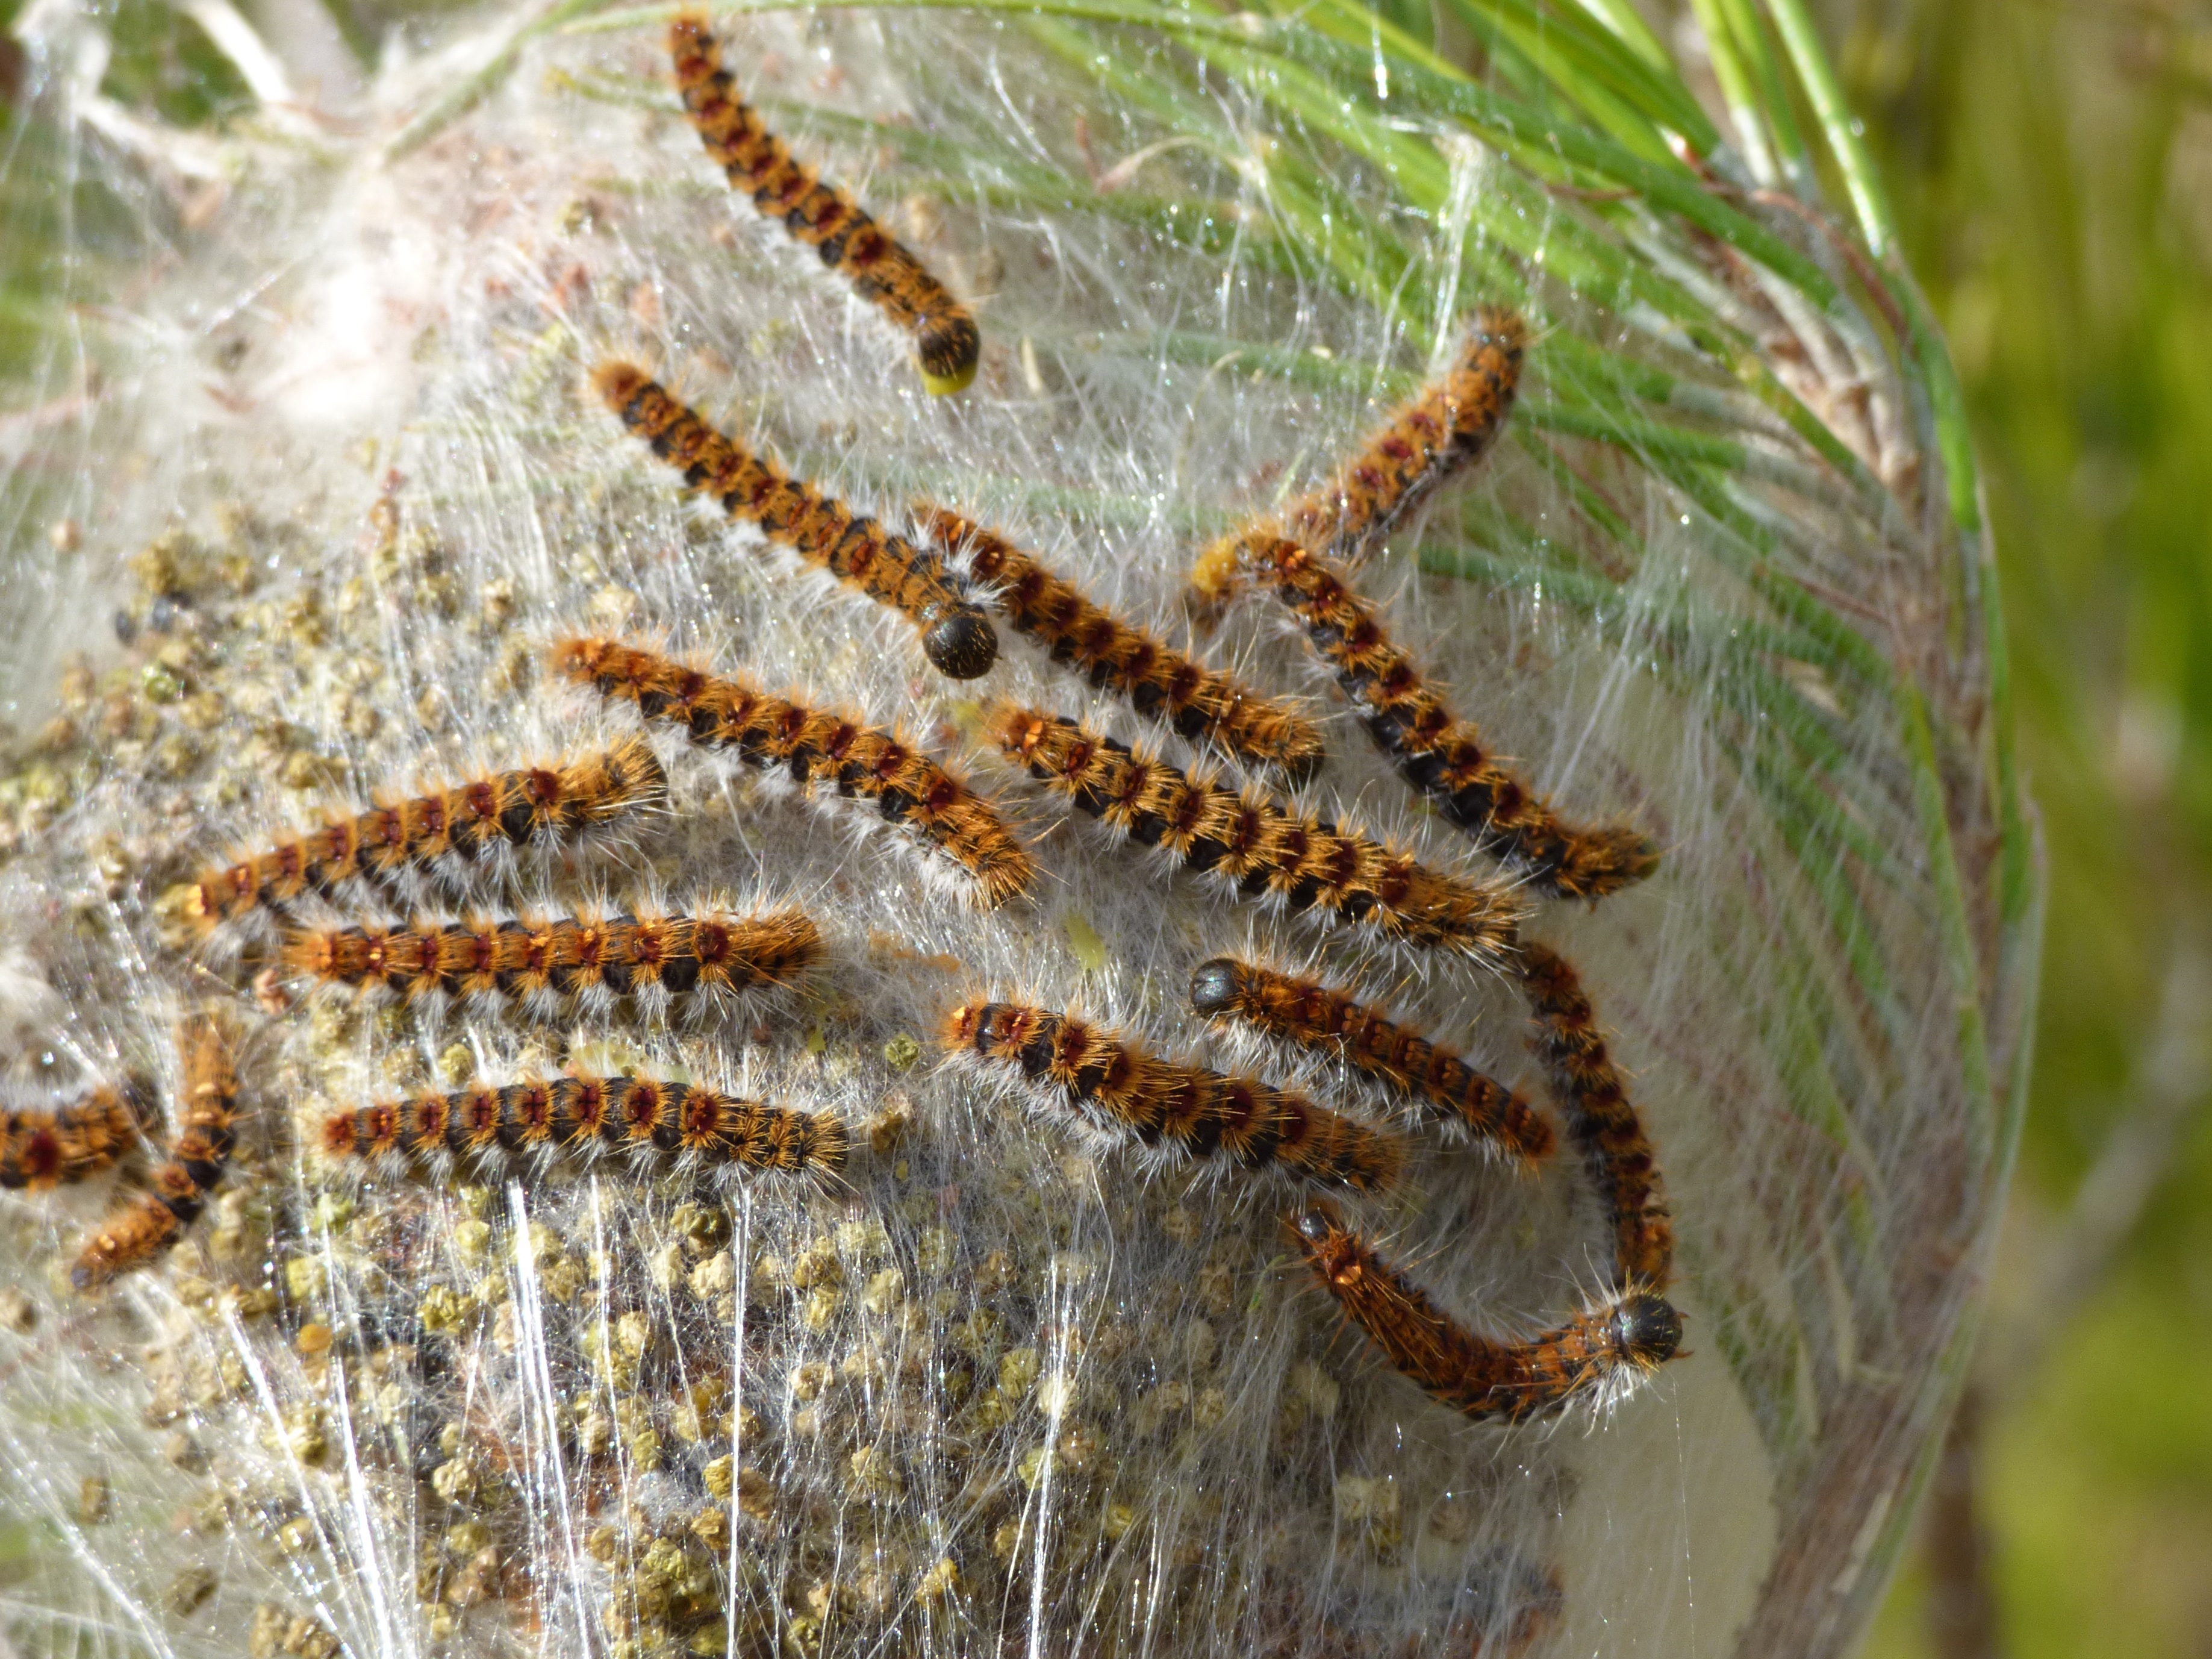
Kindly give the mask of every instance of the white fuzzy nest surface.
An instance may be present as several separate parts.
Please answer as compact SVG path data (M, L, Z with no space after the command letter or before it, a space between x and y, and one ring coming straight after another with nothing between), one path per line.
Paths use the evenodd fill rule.
M1364 576L1457 702L1571 815L1630 818L1665 849L1661 872L1595 909L1547 906L1530 928L1582 969L1656 1143L1680 1241L1688 1355L1603 1415L1474 1425L1432 1402L1365 1347L1304 1275L1273 1182L1153 1166L935 1064L944 1009L976 990L1079 1008L1158 1047L1309 1088L1369 1117L1382 1101L1341 1068L1208 1028L1185 1002L1190 969L1225 948L1352 983L1475 1063L1535 1087L1524 1013L1484 971L1270 920L1072 818L975 742L979 692L1015 695L1160 741L1000 624L1001 661L980 687L933 674L912 630L683 497L584 377L603 354L639 356L716 422L891 522L918 489L997 526L1104 601L1180 640L1189 557L1211 530L1310 482L1374 424L1425 351L1370 308L1261 255L1275 233L1263 172L1170 144L1131 174L1127 191L1048 212L1001 187L1023 157L1079 178L1170 137L1016 21L830 13L729 23L730 60L775 119L973 300L987 337L982 375L968 393L923 396L901 338L730 195L675 110L659 30L547 36L404 154L382 147L443 90L492 58L513 20L482 20L441 56L393 64L346 121L226 137L210 157L97 119L81 70L94 23L51 7L26 21L68 169L139 192L168 229L9 424L7 629L16 731L0 867L9 1099L31 1104L130 1066L162 1079L173 1101L173 1022L225 997L247 1024L242 1150L219 1203L160 1267L88 1302L67 1290L66 1264L115 1186L10 1196L0 1206L0 1506L11 1638L24 1653L1629 1654L1833 1651L1877 1589L1905 1516L1985 1241L2003 1148L1962 1056L1960 1008L1899 717L1864 711L1800 663L1746 669L1729 643L1759 625L1761 564L1856 597L1850 613L1901 657L1940 648L1948 580L1896 384L1875 384L1890 523L1790 485L1811 467L1677 330L1513 260L1538 326L1665 366L1717 424L1740 419L1744 500L1787 532L1757 560L1734 532L1632 463L1589 460L1640 552L1593 609L1541 579L1488 583L1417 570L1415 547L1482 546L1469 506L1508 503L1540 539L1590 542L1556 477L1510 442ZM620 715L549 682L544 646L564 631L623 631L899 726L963 765L1032 840L1042 875L1027 898L989 914L951 902L893 840L664 744L674 811L545 882L552 901L796 901L817 918L829 966L797 996L700 1028L434 1019L308 999L279 1016L163 933L156 901L206 860L307 820L325 803L587 747ZM640 1180L612 1167L466 1185L367 1182L323 1162L319 1120L334 1105L575 1053L682 1071L848 1125L856 1156L842 1181ZM1581 1306L1603 1275L1603 1223L1571 1153L1521 1180L1432 1135L1411 1180L1352 1208L1461 1317L1523 1332ZM1416 805L1267 602L1248 600L1200 644L1324 715L1331 759L1310 796L1332 814L1479 873L1483 861ZM1866 846L1807 852L1775 827L1761 765L1764 698L1814 711ZM1478 301L1480 234L1449 213L1401 224L1449 321ZM1462 205L1498 187L1504 162L1464 138L1443 141ZM1206 237L1120 210L1134 198L1212 202ZM1257 154L1268 118L1224 87L1220 119ZM916 130L973 156L933 168L887 140ZM1387 191L1346 162L1343 210L1384 212ZM1820 883L1844 872L1860 929L1838 934ZM2016 1043L2018 990L1988 989L2001 1054ZM1971 919L1993 877L1966 808ZM1543 399L1550 345L1533 352L1525 401ZM1939 758L1972 798L1972 747Z

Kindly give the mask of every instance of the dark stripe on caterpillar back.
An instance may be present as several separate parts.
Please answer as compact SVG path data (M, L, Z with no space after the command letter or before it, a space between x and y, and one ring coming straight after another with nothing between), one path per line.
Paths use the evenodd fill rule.
M1190 1159L1224 1158L1249 1170L1274 1167L1301 1179L1363 1192L1378 1190L1394 1181L1403 1156L1395 1139L1295 1095L1258 1082L1163 1059L1075 1018L1036 1007L1006 1003L964 1003L947 1016L940 1040L953 1055L1008 1067L1053 1103L1074 1108L1096 1127L1132 1132L1146 1147Z
M0 1189L41 1191L82 1181L112 1167L137 1144L154 1111L150 1092L143 1080L127 1077L121 1084L97 1084L74 1101L49 1111L0 1111Z
M504 1160L626 1155L641 1167L730 1167L753 1171L825 1174L842 1168L848 1150L844 1126L834 1117L774 1107L678 1081L635 1076L605 1077L573 1068L553 1078L526 1077L504 1086L479 1083L450 1093L432 1092L336 1113L324 1122L321 1147L331 1158L392 1162L443 1177L461 1160L484 1166Z
M1547 1157L1554 1147L1552 1129L1521 1095L1467 1065L1461 1057L1400 1026L1339 991L1226 956L1202 963L1193 973L1190 993L1193 1008L1202 1014L1234 1016L1304 1046L1341 1056L1349 1064L1425 1107L1432 1120L1461 1125L1479 1139L1529 1166Z
M1547 947L1523 941L1519 952L1519 967L1527 999L1540 1028L1534 1049L1548 1071L1568 1130L1611 1219L1615 1241L1615 1284L1663 1290L1671 1278L1673 1232L1651 1145L1598 1027L1594 1009L1572 967Z
M988 715L989 733L1003 753L1068 797L1077 808L1139 844L1161 848L1182 865L1249 897L1266 898L1294 912L1311 910L1333 920L1361 924L1395 940L1493 958L1510 945L1524 906L1502 882L1470 881L1434 870L1366 837L1286 807L1258 790L1237 794L1057 717L1003 704Z
M682 473L688 487L717 501L729 516L753 522L771 539L855 590L902 613L921 631L924 653L932 665L953 680L970 680L987 673L996 659L997 637L981 611L951 584L941 559L747 451L714 430L638 368L625 363L607 361L594 370L594 384L607 406L661 458Z
M633 701L646 717L680 727L693 742L762 771L786 772L819 801L850 800L870 804L885 823L908 826L961 867L985 905L994 906L1027 888L1035 873L1030 857L988 802L939 764L893 736L838 712L812 710L763 692L747 680L709 675L662 656L605 638L568 638L555 645L556 668L569 679L591 685L604 696Z
M263 910L283 910L305 896L336 900L357 881L391 890L410 876L431 876L452 890L464 890L499 860L522 848L565 849L578 845L628 817L665 802L665 779L650 746L635 736L601 752L586 754L557 765L505 771L352 815L338 817L222 869L209 871L185 891L184 915L204 935Z
M1017 630L1036 640L1054 658L1085 674L1092 685L1125 696L1139 714L1166 724L1188 740L1212 739L1242 759L1280 766L1297 778L1310 774L1325 754L1318 729L1304 713L1167 647L1151 633L1107 611L1001 537L958 514L923 503L919 505L927 536L941 548L967 548L969 573L975 584L996 589L996 605Z
M1473 1418L1514 1422L1550 1412L1585 1394L1608 1404L1674 1355L1681 1335L1681 1317L1662 1298L1645 1290L1632 1290L1537 1337L1514 1343L1481 1338L1457 1323L1362 1238L1345 1229L1332 1210L1316 1205L1292 1220L1287 1230L1316 1279L1396 1369L1442 1403Z
M1205 600L1216 604L1232 593L1248 558L1247 544L1282 537L1334 557L1358 560L1450 475L1479 460L1502 430L1515 399L1526 341L1526 326L1518 314L1502 308L1479 310L1461 357L1443 375L1424 386L1328 483L1306 494L1281 514L1240 528L1207 546L1194 563L1192 579Z
M79 1290L94 1290L154 1260L178 1242L204 1208L213 1190L220 1185L234 1149L238 1086L233 1053L234 1039L225 1017L210 1009L180 1028L178 1037L182 1060L184 1103L179 1135L150 1180L150 1192L109 1217L83 1245L70 1277Z
M1658 867L1658 853L1649 839L1627 826L1580 826L1565 823L1514 773L1485 749L1479 728L1454 716L1409 656L1392 642L1371 607L1352 589L1341 570L1292 541L1276 538L1253 546L1253 567L1290 607L1376 742L1410 785L1433 802L1440 815L1473 837L1486 850L1526 870L1535 886L1562 897L1595 900L1646 878Z
M980 333L970 312L955 301L911 253L882 229L846 192L824 183L798 162L739 95L721 64L720 49L702 15L678 17L671 26L670 46L678 92L708 152L723 168L732 188L747 193L762 213L780 220L795 240L817 250L825 265L843 272L860 294L913 338L925 385L934 394L955 393L973 381L980 351Z
M703 1010L724 997L754 989L788 985L805 973L821 957L821 939L813 922L794 907L742 918L716 910L647 919L623 914L599 919L562 918L441 923L424 920L393 926L359 925L305 930L287 936L283 960L292 973L312 982L434 1004L463 997L492 1008L520 1007L544 1016L576 1005L603 1013L625 997L656 1017L678 1006Z

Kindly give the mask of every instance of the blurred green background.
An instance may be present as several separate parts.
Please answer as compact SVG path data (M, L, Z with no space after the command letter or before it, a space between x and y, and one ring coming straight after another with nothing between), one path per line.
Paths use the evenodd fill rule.
M1814 8L1887 173L1916 268L1948 329L1973 412L2005 582L2024 753L2041 810L2053 875L2036 1081L2017 1190L1975 1379L1920 1533L1868 1647L1879 1657L2212 1655L2212 1125L2207 1125L2208 875L2212 874L2212 0L1822 0ZM122 0L106 90L184 126L220 118L244 88L193 23L160 0ZM53 301L33 245L0 250L0 379L21 366ZM331 0L336 33L364 54L395 21L432 7ZM94 258L109 228L90 200L76 229L83 257ZM1644 7L1663 36L1688 5ZM18 148L0 188L36 165ZM20 65L0 57L0 104ZM10 120L10 144L41 142ZM0 34L21 1L0 0Z
M1962 1436L1868 1650L1870 1656L2212 1655L2212 1125L2206 1121L2207 875L2212 873L2212 5L2170 0L1830 0L1829 42L1883 162L1917 271L1947 325L1972 406L2005 581L2024 755L2043 816L2052 877L2034 1086L2018 1184L1978 1369L1978 1420Z

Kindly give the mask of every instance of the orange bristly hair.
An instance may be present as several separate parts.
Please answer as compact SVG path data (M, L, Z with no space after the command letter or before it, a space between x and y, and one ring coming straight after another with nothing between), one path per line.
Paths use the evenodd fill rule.
M1328 483L1305 495L1280 515L1242 526L1205 548L1194 564L1193 581L1206 601L1217 605L1235 590L1254 545L1280 537L1343 558L1358 560L1452 473L1478 460L1502 430L1515 399L1526 341L1526 326L1516 313L1498 307L1479 311L1461 357L1443 375L1425 386Z
M1192 1159L1223 1158L1248 1169L1276 1168L1304 1180L1364 1192L1380 1190L1396 1179L1402 1151L1393 1138L1290 1093L1249 1078L1228 1076L1164 1059L1068 1016L1019 1003L965 1003L948 1016L939 1039L949 1052L1016 1069L1028 1083L1062 1106L1071 1106L1097 1128L1131 1131L1146 1147Z
M678 92L708 154L723 168L732 188L747 193L763 215L780 220L795 240L817 250L825 265L840 271L895 324L913 337L925 386L933 394L956 393L972 382L979 358L980 334L970 311L953 299L912 253L886 233L847 195L804 168L738 95L703 15L680 16L671 25L670 45Z
M234 1146L234 1124L239 1089L233 1057L234 1038L225 1016L210 1009L179 1030L185 1097L180 1131L166 1162L151 1176L151 1192L107 1219L84 1245L71 1272L79 1290L94 1290L155 1259L176 1243L203 1211L214 1189L220 1185Z
M1227 885L1241 896L1265 896L1291 911L1314 910L1333 920L1365 924L1394 939L1495 959L1512 944L1524 906L1503 882L1472 881L1435 870L1362 835L1288 808L1258 790L1234 793L1058 717L1001 704L988 715L990 735L1004 754L1068 797L1077 808L1139 844L1160 848L1185 867Z
M489 1162L508 1158L629 1155L641 1167L727 1167L753 1171L824 1174L842 1168L847 1152L847 1131L835 1117L773 1107L678 1081L634 1076L604 1077L572 1068L554 1078L529 1077L502 1086L479 1083L450 1094L434 1092L333 1113L324 1121L321 1146L330 1157L369 1161L390 1160L438 1174L450 1169L456 1156Z
M1573 968L1556 953L1540 944L1523 942L1518 955L1525 995L1540 1030L1534 1047L1548 1071L1571 1138L1613 1223L1616 1285L1663 1290L1670 1279L1674 1232L1662 1191L1654 1151L1598 1028L1594 1009Z
M261 910L283 910L307 895L331 900L356 880L387 887L403 875L421 875L441 878L449 887L464 888L488 862L518 848L573 848L630 815L665 803L666 781L649 744L635 737L557 765L499 772L349 816L337 817L226 869L208 871L185 891L185 914L204 934Z
M970 680L987 673L996 659L997 637L981 611L951 583L941 559L759 458L714 429L632 363L609 361L594 370L593 384L609 408L683 476L688 488L717 501L729 516L756 523L766 535L848 586L900 613L922 631L923 651L933 667L953 680Z
M1420 1105L1434 1121L1461 1125L1479 1139L1531 1167L1548 1156L1554 1147L1552 1129L1521 1095L1470 1067L1455 1053L1438 1047L1338 991L1233 958L1218 957L1201 964L1193 973L1190 995L1193 1008L1202 1014L1234 1016L1304 1046L1341 1056L1349 1064Z
M1276 538L1256 550L1255 568L1291 608L1375 739L1409 784L1433 802L1440 815L1473 837L1482 848L1525 870L1536 887L1564 898L1595 900L1646 878L1658 867L1658 853L1648 839L1627 826L1579 826L1564 822L1509 769L1485 749L1478 727L1455 717L1407 654L1392 642L1371 607L1352 589L1341 570L1294 542Z
M1017 629L1047 649L1054 662L1069 664L1087 675L1092 686L1114 690L1146 717L1164 723L1188 740L1212 740L1242 759L1279 766L1297 778L1310 775L1324 757L1318 727L1296 707L1259 692L1167 647L1154 636L1098 606L1002 537L961 515L925 502L917 504L927 537L941 548L968 550L968 569L974 582L997 589L996 605Z
M708 675L665 657L606 638L565 638L553 648L556 668L568 679L592 686L601 695L635 702L645 717L680 727L695 744L734 757L749 766L793 774L819 801L856 800L870 804L884 823L908 825L963 869L985 905L995 906L1027 888L1036 872L1029 855L985 799L930 758L887 734L835 711L815 711L764 693L746 680Z
M117 1164L139 1140L142 1126L151 1119L152 1104L144 1083L131 1077L119 1085L99 1084L73 1101L52 1111L0 1111L0 1189L41 1191L81 1182Z
M1286 1229L1317 1280L1394 1367L1443 1404L1473 1418L1516 1422L1560 1408L1579 1395L1632 1382L1674 1357L1681 1336L1681 1316L1658 1295L1635 1290L1530 1339L1511 1343L1486 1339L1459 1325L1359 1236L1346 1229L1331 1208L1316 1205L1296 1217Z
M626 996L655 1016L678 1002L696 1007L725 995L791 984L818 961L823 948L815 924L800 911L788 907L744 919L715 910L664 918L551 918L339 927L294 933L284 942L283 961L293 973L313 981L416 1001L466 997L495 1007L514 1004L551 1014L577 1004L602 1012Z

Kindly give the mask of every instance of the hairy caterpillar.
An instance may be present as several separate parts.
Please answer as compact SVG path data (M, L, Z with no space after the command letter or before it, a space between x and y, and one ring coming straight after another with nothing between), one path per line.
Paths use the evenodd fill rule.
M1474 882L1428 868L1365 837L1285 807L1261 792L1235 793L1061 718L1002 703L988 717L990 734L1003 753L1068 796L1078 808L1142 845L1160 847L1186 868L1211 876L1247 896L1264 896L1292 911L1315 910L1328 918L1364 924L1391 938L1493 958L1511 945L1523 907L1508 887L1496 881Z
M1524 941L1517 963L1528 1000L1540 1030L1534 1046L1551 1077L1568 1130L1611 1217L1615 1241L1614 1268L1617 1285L1662 1290L1670 1279L1674 1233L1660 1186L1654 1151L1598 1028L1592 1005L1571 966L1547 947Z
M285 909L305 896L336 900L358 883L404 894L410 878L428 878L451 890L464 890L487 873L508 874L516 849L574 847L632 814L664 803L666 780L649 744L634 736L609 748L551 766L498 772L349 816L337 817L227 868L206 872L185 892L184 914L204 934L263 912Z
M1253 544L1254 565L1291 608L1377 743L1411 786L1429 798L1445 819L1468 833L1486 850L1525 869L1535 886L1561 897L1595 900L1646 878L1658 865L1658 852L1648 839L1625 825L1587 827L1567 824L1484 747L1479 728L1454 716L1407 655L1391 641L1371 607L1352 589L1340 570L1295 542L1277 536Z
M645 717L681 727L693 742L763 771L787 772L819 801L851 800L872 804L884 822L908 826L962 867L985 905L994 906L1026 889L1035 873L1031 859L988 803L939 765L891 735L836 712L817 711L763 692L745 680L709 675L650 652L602 637L572 637L557 642L553 652L556 669L569 679L592 685L603 696L633 700Z
M677 1003L701 1011L735 992L791 984L821 956L821 939L813 922L798 909L789 907L742 919L716 909L659 918L619 915L596 920L568 917L449 923L422 920L394 926L353 925L297 932L286 939L283 960L293 973L310 981L435 1005L460 997L491 1007L516 1006L544 1016L574 1005L603 1013L627 996L648 1016L660 1017Z
M1193 567L1192 581L1205 601L1218 604L1233 592L1254 545L1285 537L1309 548L1352 559L1359 558L1451 473L1478 460L1502 430L1516 395L1526 339L1526 325L1516 313L1498 307L1479 310L1461 356L1445 374L1420 388L1329 482L1303 497L1280 515L1242 526L1203 549Z
M1193 973L1190 994L1193 1009L1203 1014L1233 1016L1302 1046L1340 1055L1352 1066L1423 1106L1433 1120L1462 1125L1479 1139L1529 1165L1547 1156L1554 1146L1552 1129L1522 1095L1468 1066L1458 1055L1392 1022L1338 991L1232 958L1218 956L1203 963Z
M980 334L970 311L955 301L909 251L883 230L846 192L823 182L799 162L738 94L703 15L678 17L671 26L670 47L678 89L690 119L710 156L723 168L732 188L746 192L763 213L780 219L795 240L817 249L824 265L842 271L860 294L913 338L924 385L933 394L956 393L972 382L980 355Z
M1316 1205L1297 1216L1287 1230L1321 1284L1396 1369L1440 1402L1473 1418L1516 1422L1554 1410L1587 1393L1608 1404L1674 1355L1681 1336L1681 1317L1666 1301L1648 1290L1633 1290L1526 1341L1505 1343L1484 1339L1456 1323L1360 1236L1346 1229L1331 1208Z
M939 1040L951 1054L1018 1068L1023 1077L1101 1128L1129 1130L1146 1146L1192 1158L1223 1157L1247 1168L1278 1168L1304 1180L1362 1191L1375 1191L1394 1181L1402 1156L1395 1140L1288 1091L1160 1058L1074 1017L1035 1007L1007 1003L970 1003L955 1009L945 1019Z
M94 1290L155 1259L174 1245L202 1212L214 1188L220 1185L234 1145L234 1124L239 1089L233 1055L234 1039L225 1016L210 1009L180 1028L178 1036L185 1089L179 1132L165 1162L151 1176L151 1191L104 1222L82 1247L70 1277L79 1290Z
M998 607L1017 630L1046 647L1054 662L1072 665L1085 674L1094 686L1111 689L1127 698L1139 714L1168 725L1188 740L1212 739L1243 760L1279 765L1294 776L1309 775L1325 753L1317 727L1304 713L1279 699L1268 698L1165 645L1149 632L1106 611L1000 536L946 509L918 503L927 537L942 548L967 550L969 574L977 584L996 589Z
M0 1111L0 1189L40 1191L82 1181L115 1165L137 1143L153 1111L149 1089L143 1080L127 1077L122 1083L97 1085L74 1101L50 1111Z
M923 653L933 665L952 680L972 680L988 671L997 657L996 634L979 608L951 586L941 559L760 459L719 433L633 364L607 361L594 371L594 383L607 406L659 456L683 473L688 487L717 500L728 515L754 522L769 537L845 584L902 613L922 631Z
M503 1159L627 1154L645 1166L732 1167L757 1171L828 1174L842 1168L847 1151L847 1132L835 1117L773 1107L678 1081L634 1076L605 1077L571 1068L552 1079L530 1076L503 1086L480 1083L449 1094L434 1091L332 1113L323 1123L322 1148L328 1156L410 1167L442 1177L459 1159L483 1166Z

